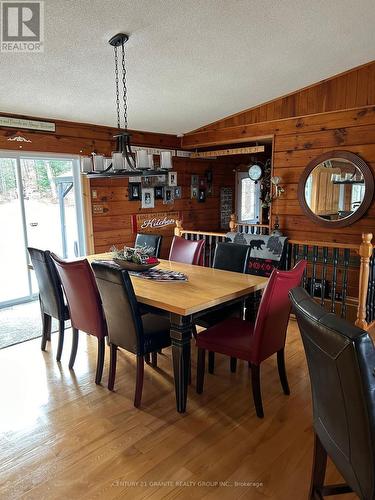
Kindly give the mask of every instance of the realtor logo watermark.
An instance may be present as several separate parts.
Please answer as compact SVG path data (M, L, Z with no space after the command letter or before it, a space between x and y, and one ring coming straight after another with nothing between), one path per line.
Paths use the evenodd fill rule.
M0 52L20 53L31 52L44 52L44 1L32 1L23 0L19 1L5 0L0 2L1 6L1 31Z

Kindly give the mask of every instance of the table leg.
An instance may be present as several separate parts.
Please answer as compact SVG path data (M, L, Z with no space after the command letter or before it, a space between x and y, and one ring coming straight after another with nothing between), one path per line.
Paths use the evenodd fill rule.
M182 316L175 314L171 314L171 326L170 333L172 345L173 364L176 400L176 407L178 412L183 413L186 409L188 385L189 376L191 340L192 328L192 316Z

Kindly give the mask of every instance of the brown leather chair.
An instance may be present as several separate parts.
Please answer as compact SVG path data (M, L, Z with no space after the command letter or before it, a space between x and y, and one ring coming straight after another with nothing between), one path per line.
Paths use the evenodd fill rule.
M187 240L178 236L174 236L171 244L169 256L169 260L178 262L183 263L197 265L202 265L203 261L203 251L205 243L204 239L193 241Z
M313 466L309 499L320 499L324 496L344 493L353 491L362 499L370 500L375 498L375 381L374 373L375 361L375 351L372 341L366 332L333 314L326 311L313 300L303 288L295 288L290 294L300 330L307 359L311 383L313 407L313 423L315 436ZM329 456L345 480L346 484L324 486L327 456Z
M139 407L141 402L144 370L144 357L152 352L156 357L156 352L171 345L170 332L170 323L169 318L154 314L145 314L141 315L138 304L128 272L110 264L94 261L92 265L98 285L107 321L110 346L110 367L108 389L113 390L115 381L117 354L117 349L121 348L136 355L137 363L137 373L134 406Z
M59 320L59 336L56 360L59 362L61 358L64 340L65 321L69 320L69 311L64 299L63 292L60 279L50 255L51 252L29 247L28 250L39 287L39 297L42 319L42 334L41 349L45 351L47 341L50 341L51 335L51 328L52 318Z
M73 338L72 349L69 364L69 369L73 368L76 356L78 344L78 331L81 330L98 338L98 350L97 365L95 383L100 384L102 376L105 353L105 338L107 335L107 327L99 293L95 279L90 265L86 259L71 261L66 261L61 259L52 253L51 256L54 262L63 286L67 300L71 319L73 334Z

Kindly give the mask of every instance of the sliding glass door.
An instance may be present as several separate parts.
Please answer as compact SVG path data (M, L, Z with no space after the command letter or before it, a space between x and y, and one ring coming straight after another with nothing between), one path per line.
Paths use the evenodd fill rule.
M36 281L30 269L27 246L51 250L61 256L71 258L84 254L83 222L78 158L58 156L31 155L0 152L0 234L2 235L0 247L0 307L32 299L37 292Z

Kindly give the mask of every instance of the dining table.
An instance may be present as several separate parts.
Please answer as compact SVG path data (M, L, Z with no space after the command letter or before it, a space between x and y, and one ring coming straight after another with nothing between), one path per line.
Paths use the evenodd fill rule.
M177 411L181 413L186 412L188 389L192 333L195 319L199 316L228 304L241 301L255 292L264 289L268 281L266 277L239 273L160 259L157 269L180 272L187 276L187 281L169 281L163 282L146 279L131 275L131 279L136 297L139 303L170 314L170 330ZM114 255L110 253L87 255L88 262L111 260Z

